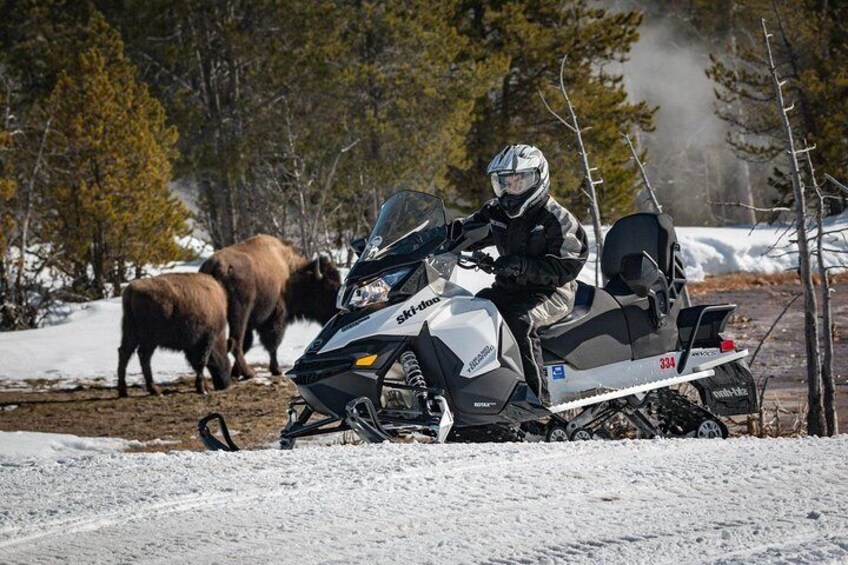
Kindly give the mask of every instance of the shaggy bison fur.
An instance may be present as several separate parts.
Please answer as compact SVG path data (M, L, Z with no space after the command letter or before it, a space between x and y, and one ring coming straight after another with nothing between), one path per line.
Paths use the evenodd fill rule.
M232 373L234 377L250 378L255 375L243 356L253 343L253 331L257 330L261 342L270 355L270 372L275 375L281 374L277 353L288 323L296 319L308 319L324 324L336 313L335 300L341 281L339 272L328 258L322 257L312 261L307 260L290 244L268 235L257 235L235 245L219 250L202 264L200 271L211 275L220 282L226 291L228 300L229 346L235 357Z
M214 278L205 274L185 273L164 275L133 281L123 292L122 342L119 348L118 389L120 397L127 397L126 376L127 363L137 349L147 389L152 394L159 395L159 390L153 382L150 363L153 352L158 347L182 351L196 374L196 388L199 393L207 392L202 370L208 366L215 389L220 390L229 387L231 363L228 356L226 332L227 326L227 298L223 288Z

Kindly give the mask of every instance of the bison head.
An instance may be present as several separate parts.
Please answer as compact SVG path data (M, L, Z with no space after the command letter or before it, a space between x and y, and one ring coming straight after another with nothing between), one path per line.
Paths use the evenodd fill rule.
M322 256L306 264L293 274L287 286L285 300L292 317L297 318L309 319L324 324L337 312L336 304L336 297L341 284L341 275L329 257Z

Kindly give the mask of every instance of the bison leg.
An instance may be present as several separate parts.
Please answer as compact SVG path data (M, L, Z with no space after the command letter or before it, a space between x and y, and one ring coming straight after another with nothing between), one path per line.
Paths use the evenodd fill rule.
M244 353L249 352L253 345L254 337L254 333L252 329L248 328L245 332L242 345L242 349Z
M207 342L198 346L193 350L186 352L186 356L196 375L195 385L197 394L206 394L207 392L203 371L208 361L211 350L211 344Z
M282 314L278 315L278 311L275 311L274 315L259 328L259 334L260 340L264 347L268 351L270 358L270 363L269 368L272 375L277 376L282 375L277 356L277 351L283 339L286 327L286 322Z
M248 320L249 316L247 312L239 312L240 315L232 316L230 323L230 336L232 352L235 358L235 362L232 369L232 377L237 377L242 376L246 379L254 378L255 372L249 367L244 356L244 348L245 336L248 331Z
M129 361L137 347L137 343L127 335L123 335L121 345L118 349L119 356L118 373L118 393L120 398L124 398L128 396L126 381L126 369Z
M155 347L143 346L138 349L138 355L144 377L147 390L150 394L157 396L161 395L159 388L155 385L153 381L151 365L150 364Z

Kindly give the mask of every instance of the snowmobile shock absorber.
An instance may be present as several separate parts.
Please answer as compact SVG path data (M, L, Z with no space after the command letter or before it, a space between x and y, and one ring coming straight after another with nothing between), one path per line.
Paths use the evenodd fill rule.
M417 399L422 411L429 414L429 409L427 401L427 383L424 377L415 353L411 351L406 351L400 356L400 360L407 385L414 388L414 394Z

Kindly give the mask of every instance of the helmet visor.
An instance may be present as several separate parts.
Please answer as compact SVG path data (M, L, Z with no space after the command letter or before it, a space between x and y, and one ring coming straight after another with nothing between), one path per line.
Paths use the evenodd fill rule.
M539 177L538 171L533 170L531 171L494 173L490 175L493 188L496 196L500 197L505 194L517 196L523 194L534 187L538 183Z

